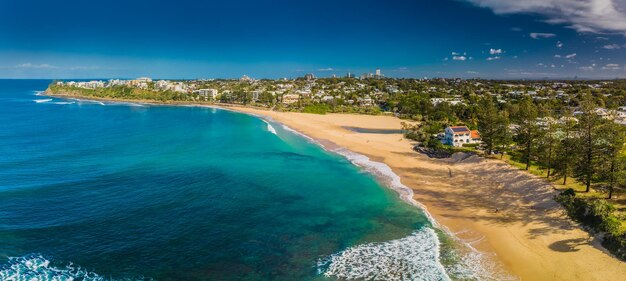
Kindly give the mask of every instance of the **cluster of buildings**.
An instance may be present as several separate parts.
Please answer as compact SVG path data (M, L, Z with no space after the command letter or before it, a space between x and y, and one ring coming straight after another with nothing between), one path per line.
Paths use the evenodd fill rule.
M427 96L434 107L445 103L454 106L467 106L466 95L492 95L499 103L504 103L527 96L536 100L559 99L567 101L582 89L587 89L599 92L612 85L613 81L572 81L564 82L542 81L516 81L510 82L483 80L443 79L391 79L385 78L379 69L372 73L367 73L356 79L350 72L345 78L334 79L318 78L311 73L295 79L286 78L274 80L265 79L257 80L245 75L238 79L184 80L153 80L147 76L129 80L114 79L106 81L79 81L59 82L57 84L89 89L124 86L156 91L166 91L194 95L205 101L217 101L236 102L242 93L249 95L253 102L275 102L290 105L314 102L367 107L379 105L396 95L406 94ZM604 114L608 116L618 115L620 122L626 123L626 119L620 112L616 114Z

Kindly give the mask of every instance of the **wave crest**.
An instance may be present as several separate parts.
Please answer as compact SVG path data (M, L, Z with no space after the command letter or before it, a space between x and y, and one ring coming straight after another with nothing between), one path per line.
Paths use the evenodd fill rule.
M30 281L31 280L55 280L53 281L76 280L95 281L106 280L105 278L74 265L70 263L63 268L60 268L52 266L49 260L40 255L28 255L30 256L16 257L9 257L7 264L0 266L0 280Z
M275 135L277 135L277 133L275 129L269 122L264 119L261 119L263 122L267 124L267 130L271 133Z
M439 261L439 244L435 231L430 228L424 228L404 238L385 242L365 244L349 248L343 251L320 260L318 264L318 271L328 277L335 277L343 279L384 280L450 280L444 268Z

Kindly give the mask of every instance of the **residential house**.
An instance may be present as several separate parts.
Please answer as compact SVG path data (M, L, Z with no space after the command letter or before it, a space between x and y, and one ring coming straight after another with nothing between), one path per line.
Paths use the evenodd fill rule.
M282 103L285 104L293 104L298 102L300 98L301 97L297 94L284 94L282 97Z
M444 134L445 134L443 142L444 144L453 146L457 147L461 147L465 144L471 144L480 143L481 140L479 132L476 130L471 130L466 126L450 126L445 129Z

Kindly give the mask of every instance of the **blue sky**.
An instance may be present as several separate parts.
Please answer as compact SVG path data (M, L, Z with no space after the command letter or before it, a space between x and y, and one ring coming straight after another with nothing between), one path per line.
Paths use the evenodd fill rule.
M159 78L229 78L244 75L259 78L297 77L311 72L319 76L344 75L348 72L359 74L381 68L384 74L395 77L475 77L505 79L536 78L607 78L626 77L626 4L620 0L427 0L291 1L283 0L261 1L158 1L90 1L0 0L0 78L104 78L148 76Z

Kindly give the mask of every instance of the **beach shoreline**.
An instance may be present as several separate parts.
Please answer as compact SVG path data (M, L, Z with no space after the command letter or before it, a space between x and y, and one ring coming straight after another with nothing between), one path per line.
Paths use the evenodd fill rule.
M371 161L385 163L399 178L399 182L413 191L412 199L422 205L438 224L465 243L496 260L506 271L522 280L621 280L626 274L626 264L607 253L594 238L566 217L562 209L552 198L555 193L554 189L544 180L514 168L497 160L484 159L473 156L466 159L433 160L412 150L414 144L399 134L383 134L359 133L345 128L349 126L367 129L388 130L399 130L401 120L392 116L340 114L319 115L291 112L278 112L267 109L209 103L195 103L185 102L163 103L151 101L105 99L45 93L53 97L118 102L129 102L156 105L214 107L249 114L283 124L299 133L316 141L323 146L331 144L365 156Z
M496 265L488 265L490 270L499 271L497 267L502 266L506 272L522 280L621 280L626 272L626 264L609 254L596 239L567 217L559 204L552 199L557 191L545 180L514 168L498 160L480 158L476 156L444 159L431 159L412 150L414 144L399 134L377 134L359 133L346 129L347 125L367 129L388 130L399 129L401 120L396 117L346 114L319 115L293 112L280 112L237 106L226 106L227 109L270 119L283 124L320 143L329 143L367 157L372 161L384 163L398 176L400 183L412 189L413 197L441 228L495 261ZM468 191L467 195L458 191Z

